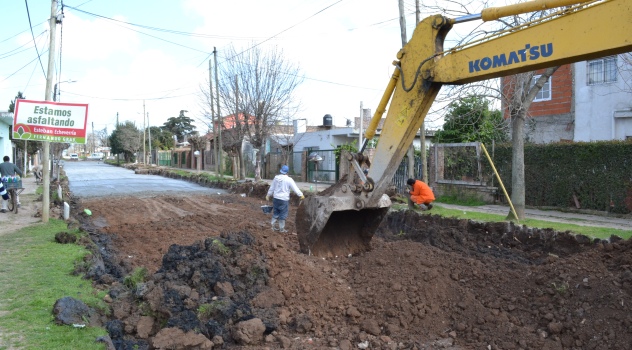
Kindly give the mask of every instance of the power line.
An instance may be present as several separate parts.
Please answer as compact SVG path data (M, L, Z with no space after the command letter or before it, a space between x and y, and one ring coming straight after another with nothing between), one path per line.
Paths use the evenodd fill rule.
M343 1L344 0L340 0L324 8L308 17L297 23L268 38L257 44L233 56L229 58L229 60L246 52L270 40L287 31L312 18L339 3Z
M23 52L29 50L33 47L31 46L28 47L16 52L16 50L18 50L24 47L25 46L30 44L30 42L27 42L19 47L10 51L0 54L0 59L4 59Z
M159 37L131 28L125 26L119 25L121 27L150 37L182 47L187 48L194 51L203 52L201 53L209 54L209 52L201 50L181 44L168 40ZM123 22L121 21L117 20L103 16L87 12L87 11L80 10L74 7L68 6L65 7L84 13L101 18L107 19L116 22ZM131 23L124 22L123 23L129 24Z
M72 6L64 5L69 8L88 15L124 24L145 29L167 33L171 34L188 36L193 37L205 38L220 39L243 40L250 40L254 37L249 37L227 36L204 34L189 32L187 32L151 26L124 21L101 15L82 10Z
M32 60L22 67L18 69L18 70L11 74L6 77L1 81L5 81L7 80L14 75L26 67L33 62L39 59L41 63L41 58L40 60L41 55L42 55L49 51L47 50L46 50L43 52L38 56L34 59Z
M68 92L64 93L67 94L78 96L91 98L103 100L120 101L132 101L153 100L163 100L182 97L193 95L195 94L193 93L186 94L175 96L170 96L151 98L136 98L132 99L128 98L108 98L93 96L86 95Z
M44 69L43 64L40 58L36 43L30 16L30 14L27 0L25 0L26 9L27 11L27 15L29 23L30 31L32 35L33 42L35 46L36 52L38 54L37 58L39 59L40 65L41 66L44 77L46 78L46 74Z

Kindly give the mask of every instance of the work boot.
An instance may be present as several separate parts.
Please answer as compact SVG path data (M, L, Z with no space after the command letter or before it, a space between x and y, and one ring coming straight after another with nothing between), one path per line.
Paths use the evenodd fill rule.
M287 232L289 231L285 230L285 220L279 220L279 231L283 233Z
M427 206L427 210L431 210L433 207L434 206L430 203L429 203L425 206Z
M272 229L275 231L277 231L278 230L275 225L277 221L277 220L278 219L273 217L271 220ZM280 225L280 220L279 223Z

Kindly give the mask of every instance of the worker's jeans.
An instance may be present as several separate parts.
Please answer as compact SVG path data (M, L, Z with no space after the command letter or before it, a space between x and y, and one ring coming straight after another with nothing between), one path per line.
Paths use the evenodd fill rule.
M289 204L289 200L287 201L275 198L273 198L273 218L281 220L286 220L287 216L288 216Z

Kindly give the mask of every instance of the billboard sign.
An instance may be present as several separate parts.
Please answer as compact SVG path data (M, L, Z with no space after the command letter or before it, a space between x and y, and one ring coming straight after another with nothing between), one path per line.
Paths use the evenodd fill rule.
M63 143L73 143L86 144L86 131L88 112L88 104L65 103L48 101L42 101L22 100L18 99L15 107L13 131L13 139L29 140L34 141L45 141Z

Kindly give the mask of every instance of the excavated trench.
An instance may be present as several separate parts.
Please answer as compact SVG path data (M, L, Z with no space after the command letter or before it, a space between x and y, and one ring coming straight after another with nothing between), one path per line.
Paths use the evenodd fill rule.
M489 346L494 349L621 349L632 343L632 320L627 303L632 292L632 250L629 242L613 237L607 242L550 230L533 229L508 223L480 223L402 211L389 212L372 241L372 251L348 258L323 259L299 254L296 235L281 235L268 229L268 217L259 211L260 199L230 195L213 198L202 197L179 200L177 209L161 211L162 218L145 218L147 209L162 206L160 198L135 201L76 203L77 210L89 204L94 216L77 216L94 243L91 268L86 272L98 288L108 289L111 311L106 327L116 349L290 348L294 349L327 348L351 349L367 342L372 348L431 349L439 348L478 349ZM141 265L150 269L147 278L133 285L123 284L124 278ZM153 266L150 257L133 248L152 244L154 238L160 261ZM127 215L119 224L111 224L116 216ZM120 208L120 213L106 213L112 207Z

